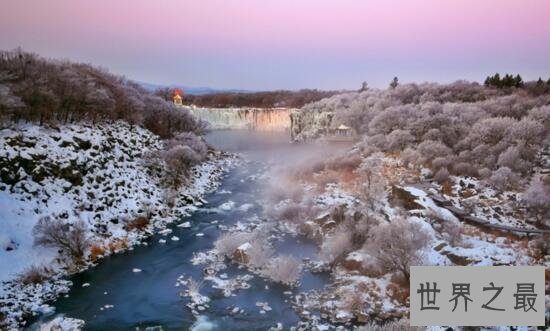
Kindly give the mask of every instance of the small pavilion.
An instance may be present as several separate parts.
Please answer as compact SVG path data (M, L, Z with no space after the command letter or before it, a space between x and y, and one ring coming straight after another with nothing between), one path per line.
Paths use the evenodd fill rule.
M342 124L341 125L337 127L335 131L335 135L341 137L349 137L353 136L353 133L352 128Z
M173 100L174 104L177 106L182 106L182 96L183 92L179 89L176 89L174 93Z

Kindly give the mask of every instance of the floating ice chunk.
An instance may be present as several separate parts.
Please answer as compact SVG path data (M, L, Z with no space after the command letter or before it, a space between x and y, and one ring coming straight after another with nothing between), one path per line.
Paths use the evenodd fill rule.
M161 239L160 238L159 243L163 244L167 242L166 241L165 239Z
M204 233L197 233L196 235L197 237L201 237L204 236Z
M138 268L134 268L133 267L132 272L137 273L141 272L142 270Z
M252 208L254 207L254 205L250 203L246 203L242 205L238 208L241 211L246 212Z
M182 223L177 225L177 227L184 228L189 228L191 227L191 223L189 222L184 222Z
M82 287L89 287L90 285L90 283L86 283L82 284Z
M221 210L228 211L232 209L235 205L235 202L231 201L228 201L219 206L220 211Z
M171 229L165 229L158 232L158 233L162 235L167 235L173 232L172 231Z
M175 236L174 236L170 238L172 239L170 240L175 241L179 241L179 237Z

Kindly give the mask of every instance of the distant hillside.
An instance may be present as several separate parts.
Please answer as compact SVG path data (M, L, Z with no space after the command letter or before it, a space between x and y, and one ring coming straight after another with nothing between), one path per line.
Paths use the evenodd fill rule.
M250 90L236 89L218 89L207 87L192 87L177 85L171 85L155 84L143 82L138 82L142 87L151 92L153 92L157 90L169 88L170 89L179 89L184 90L185 94L194 95L203 95L221 93L249 93L254 92Z
M313 89L305 89L296 91L283 90L255 92L222 92L200 95L192 95L184 93L182 102L186 105L194 105L199 107L222 108L238 108L243 107L266 108L274 108L278 107L291 108L300 108L309 103L318 101L344 92L345 91L324 91ZM170 88L164 88L156 90L155 94L167 100L172 100L175 90Z

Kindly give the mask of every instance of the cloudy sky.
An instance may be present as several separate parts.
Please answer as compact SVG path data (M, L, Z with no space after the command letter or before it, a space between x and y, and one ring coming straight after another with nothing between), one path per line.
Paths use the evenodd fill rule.
M10 0L0 0L0 49L22 48L49 57L63 58L96 64L133 79L152 83L251 89L255 90L313 88L329 89L358 88L363 80L372 86L385 87L394 75L404 82L450 82L461 79L482 81L486 75L496 72L520 73L527 79L550 76L550 1L543 0L246 0Z

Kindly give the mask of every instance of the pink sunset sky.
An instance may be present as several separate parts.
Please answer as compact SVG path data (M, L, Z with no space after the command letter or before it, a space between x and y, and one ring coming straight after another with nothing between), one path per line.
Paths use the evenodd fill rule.
M0 5L0 49L22 48L46 56L93 63L133 79L151 83L250 89L255 90L313 88L329 89L358 88L363 80L372 86L385 87L395 75L403 82L450 82L460 79L481 81L489 74L496 72L520 73L527 80L550 77L550 1L542 0L265 0L96 0L1 0Z

